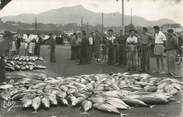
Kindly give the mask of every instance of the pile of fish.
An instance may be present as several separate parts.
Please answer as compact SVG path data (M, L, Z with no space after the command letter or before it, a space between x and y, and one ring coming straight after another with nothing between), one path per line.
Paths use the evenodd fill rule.
M43 58L42 57L30 56L18 56L11 58L7 58L5 59L6 65L6 71L22 71L33 70L46 69L46 66L40 65L38 65L34 62L39 61L43 61Z
M16 82L15 81L11 81L0 86L1 92L1 96L4 100L4 107L7 108L13 107L17 104L24 108L33 108L36 113L39 108L50 108L54 106L65 106L69 105L73 107L79 106L82 108L83 114L87 114L87 112L93 108L100 110L119 114L124 115L119 111L130 109L134 107L152 107L152 105L161 104L167 104L171 101L174 101L174 97L182 88L183 83L175 79L167 78L162 78L154 77L148 74L140 74L118 73L113 73L111 74L96 74L76 76L64 78L65 77L49 77L43 74L40 74L39 77L34 79L26 78Z

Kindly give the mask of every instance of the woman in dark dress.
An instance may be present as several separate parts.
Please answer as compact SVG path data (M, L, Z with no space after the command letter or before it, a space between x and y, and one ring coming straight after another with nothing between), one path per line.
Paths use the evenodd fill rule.
M89 62L89 53L88 55L89 49L89 41L86 35L86 32L84 31L82 31L82 35L81 48L81 53L80 60L80 64L88 64Z

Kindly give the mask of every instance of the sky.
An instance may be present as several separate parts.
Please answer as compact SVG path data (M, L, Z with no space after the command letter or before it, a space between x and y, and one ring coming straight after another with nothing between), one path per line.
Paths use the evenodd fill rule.
M4 9L0 11L0 17L12 15L16 15L24 13L33 13L37 14L46 11L53 9L70 6L81 5L83 5L85 8L95 12L102 12L106 13L117 12L121 12L121 0L115 1L117 0L12 0ZM183 11L183 0L125 0L125 13L126 15L130 15L132 8L132 14L137 16L141 16L149 20L156 20L164 18L168 18L173 20L183 25L183 13L180 12Z

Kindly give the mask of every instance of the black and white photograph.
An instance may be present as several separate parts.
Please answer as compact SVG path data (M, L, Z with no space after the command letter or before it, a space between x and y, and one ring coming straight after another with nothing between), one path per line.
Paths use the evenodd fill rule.
M0 117L183 117L183 17L183 0L0 0Z

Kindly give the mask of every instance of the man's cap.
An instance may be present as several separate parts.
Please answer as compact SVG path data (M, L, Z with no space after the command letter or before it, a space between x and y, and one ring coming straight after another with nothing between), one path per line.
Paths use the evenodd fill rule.
M149 30L145 27L143 27L144 32L145 31L147 31Z
M160 29L160 27L159 26L155 26L152 28L156 29Z
M168 29L167 32L169 33L173 33L175 31L172 29Z
M113 32L113 30L111 29L109 29L108 32Z
M130 29L129 32L135 31L135 29Z
M50 36L54 34L53 33L49 33Z

